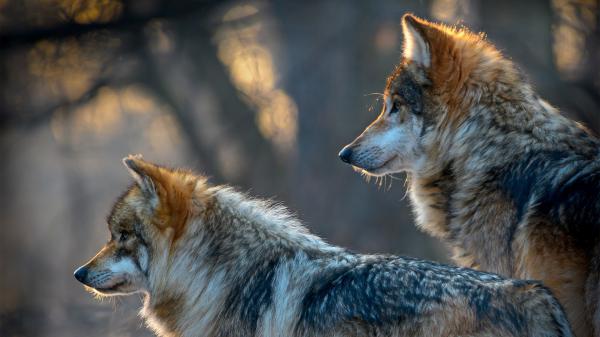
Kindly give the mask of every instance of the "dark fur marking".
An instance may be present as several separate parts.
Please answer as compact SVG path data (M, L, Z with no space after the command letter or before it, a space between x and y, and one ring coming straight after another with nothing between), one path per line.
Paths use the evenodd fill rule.
M261 262L256 265L249 268L249 272L246 279L240 280L234 285L225 302L224 309L225 315L239 315L240 320L245 326L234 327L246 332L248 336L255 335L258 321L263 312L272 304L273 280L274 282L275 273L280 262L280 258L273 258Z
M452 194L456 187L454 170L453 165L455 164L450 160L444 168L438 177L423 186L427 189L431 189L435 190L436 197L432 198L439 201L438 203L428 205L432 208L442 210L446 215L446 224L449 224L455 216L455 212L452 208ZM452 232L452 228L450 234L451 238L457 234Z
M422 113L423 109L422 95L422 90L421 86L414 81L410 75L406 72L402 72L396 80L399 82L397 89L399 94L407 105L411 108L412 112L418 115Z
M117 260L119 260L127 256L133 256L132 252L128 249L123 247L119 247L115 252L114 255Z
M519 223L527 210L528 205L532 202L533 192L539 192L542 190L547 190L552 187L547 184L544 186L552 176L548 176L548 171L554 166L562 161L568 154L560 151L530 152L526 158L518 158L516 162L502 169L494 168L491 173L492 177L499 172L500 178L501 189L504 190L513 201L516 208L517 214L516 223Z
M106 220L108 224L112 224L116 225L117 219L116 214L120 213L121 208L124 207L125 203L124 200L131 191L133 189L137 186L134 182L133 184L128 187L125 191L121 193L113 205L113 206Z
M503 279L496 275L408 258L378 256L347 266L325 271L319 282L312 284L302 303L301 316L298 328L302 331L314 330L319 331L326 331L342 324L353 323L359 325L363 322L376 327L400 324L404 321L415 318L442 303L458 296L468 299L475 313L483 317L492 317L507 329L517 329L523 325L524 319L516 308L497 307L499 303L506 302L498 299L505 295L501 291L482 286L483 283L503 282Z
M566 177L554 188L540 198L538 208L539 212L546 214L556 223L558 224L583 245L590 248L596 243L600 233L600 220L597 215L600 214L600 166L598 162L581 161L577 163L569 163L576 168L576 173Z
M508 242L512 242L513 236L517 226L522 220L528 210L534 215L545 217L557 224L580 243L587 245L592 244L600 234L600 223L596 216L600 211L599 195L600 187L600 164L560 151L547 151L540 152L528 153L526 158L518 158L515 163L504 168L493 170L491 174L500 176L500 187L513 201L517 213L516 220L512 223Z
M532 199L536 195L547 193L552 187L551 185L552 173L548 174L553 166L560 166L568 154L561 151L542 151L527 153L525 158L517 158L515 162L503 168L493 168L489 174L493 181L497 177L499 177L500 190L504 191L512 201L516 211L516 215L506 232L506 245L505 249L510 253L513 241L519 225L523 219L529 207L538 201Z

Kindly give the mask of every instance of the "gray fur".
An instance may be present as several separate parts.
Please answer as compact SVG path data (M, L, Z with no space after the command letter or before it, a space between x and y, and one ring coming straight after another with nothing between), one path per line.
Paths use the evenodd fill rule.
M150 196L136 185L118 199L109 218L112 239L84 268L89 276L104 273L102 281L94 283L82 276L80 280L102 295L121 295L138 291L144 294L143 318L159 336L260 337L283 336L312 337L322 336L371 337L396 336L533 336L538 337L573 336L561 307L550 292L538 282L506 279L497 275L405 257L357 254L326 243L312 234L282 206L250 198L227 187L209 187L203 178L183 171L172 171L144 162L135 164L152 183L160 193ZM168 221L180 218L183 213L186 223ZM165 217L167 210L174 212Z

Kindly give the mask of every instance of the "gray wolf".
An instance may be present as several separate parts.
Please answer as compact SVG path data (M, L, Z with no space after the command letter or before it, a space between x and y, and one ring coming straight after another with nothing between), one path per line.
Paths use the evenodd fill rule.
M151 328L160 336L409 336L571 336L570 328L561 307L549 290L537 282L507 279L492 274L408 258L380 255L359 255L329 244L308 232L286 209L271 202L256 200L223 186L210 186L204 178L187 171L169 169L146 162L138 156L130 156L123 160L136 182L116 202L108 218L111 239L97 255L75 272L75 277L98 296L125 295L138 292L143 294L144 304L141 313Z
M388 79L384 94L383 112L357 138L340 152L340 158L365 174L379 176L406 171L410 195L418 226L449 244L454 253L454 260L462 266L522 279L539 279L552 290L562 304L577 336L600 336L599 285L600 175L599 140L581 125L565 117L536 94L517 67L479 34L474 34L465 29L431 23L411 15L405 15L402 21L405 44L401 61Z

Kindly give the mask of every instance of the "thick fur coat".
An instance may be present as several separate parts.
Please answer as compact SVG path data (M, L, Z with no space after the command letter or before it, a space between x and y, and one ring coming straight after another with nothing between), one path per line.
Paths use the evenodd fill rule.
M576 122L565 117L538 96L516 67L482 36L460 29L431 23L407 14L403 19L405 46L402 60L388 79L384 97L385 105L381 115L355 140L340 152L340 157L366 174L377 175L406 171L418 226L446 242L453 248L455 261L463 266L523 279L539 279L552 290L564 307L577 337L600 336L599 286L600 278L599 232L600 228L600 144L597 138Z
M311 337L323 336L571 336L570 328L560 305L547 288L537 282L508 279L492 274L403 257L356 254L329 244L311 234L281 206L250 198L227 187L208 185L205 179L186 171L166 169L144 161L139 157L129 157L123 160L137 182L117 200L108 219L111 239L95 257L75 272L76 278L100 296L122 295L138 292L144 293L143 317L159 336L212 336L216 337L287 336Z

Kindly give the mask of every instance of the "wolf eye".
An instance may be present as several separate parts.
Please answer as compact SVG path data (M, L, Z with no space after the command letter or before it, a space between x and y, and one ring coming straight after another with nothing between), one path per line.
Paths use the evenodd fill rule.
M121 232L119 235L119 241L121 242L125 242L129 238L129 234L126 232Z
M399 111L402 104L398 101L394 101L389 113L392 114L397 113Z

